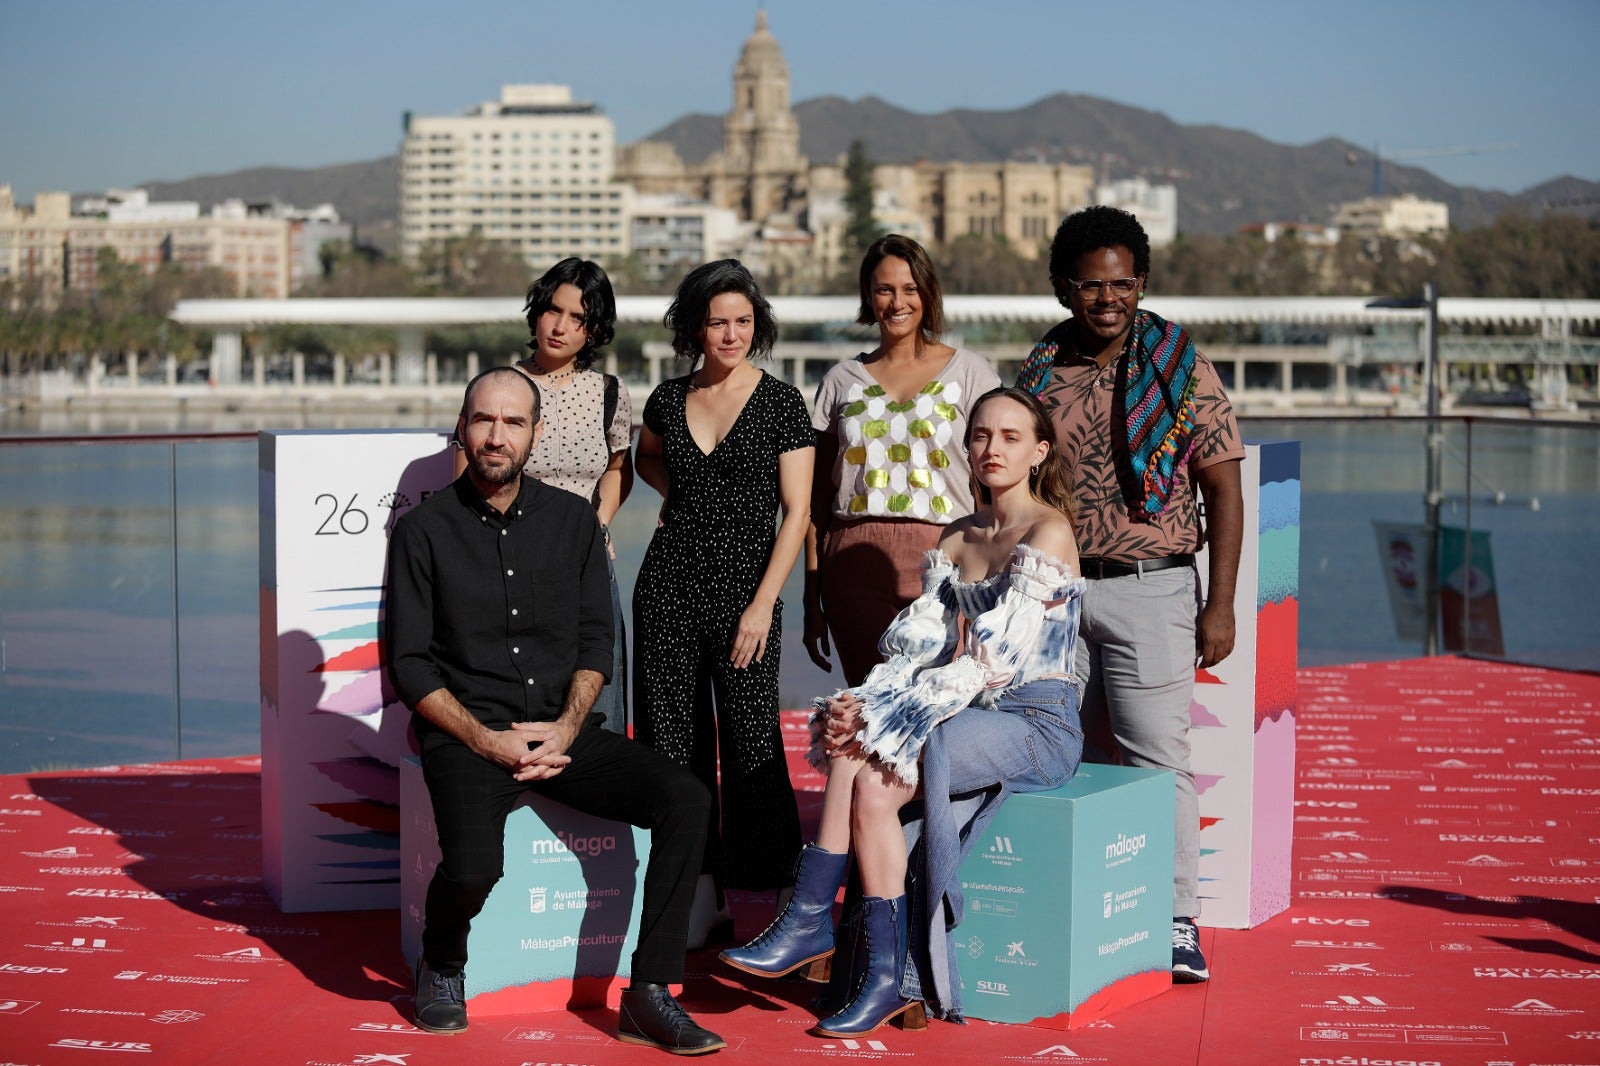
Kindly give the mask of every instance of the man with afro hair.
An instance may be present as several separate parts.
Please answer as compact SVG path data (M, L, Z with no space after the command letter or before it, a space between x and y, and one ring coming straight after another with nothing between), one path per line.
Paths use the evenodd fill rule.
M1240 464L1245 454L1233 412L1214 368L1179 326L1139 307L1150 269L1149 240L1135 216L1112 207L1095 205L1064 218L1053 240L1049 262L1052 287L1071 317L1049 330L1029 355L1016 383L1038 395L1051 412L1063 456L1072 468L1082 569L1087 581L1075 672L1084 682L1082 711L1087 738L1113 741L1123 763L1176 772L1177 782L1172 975L1177 983L1203 982L1210 977L1193 919L1198 915L1199 814L1188 737L1195 670L1211 667L1231 653L1235 635L1233 603L1243 524ZM1194 554L1209 547L1208 598L1201 604Z

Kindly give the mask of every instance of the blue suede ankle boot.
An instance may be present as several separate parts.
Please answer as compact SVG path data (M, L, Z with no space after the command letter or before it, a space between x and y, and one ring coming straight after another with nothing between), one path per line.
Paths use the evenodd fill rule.
M822 1020L809 1031L814 1035L829 1037L852 1037L869 1034L893 1019L904 1030L924 1030L927 1024L924 1004L918 1000L907 1000L900 995L899 984L904 967L907 947L906 897L893 898L865 897L855 918L859 925L858 942L852 967L854 980L850 1002L838 1013Z
M780 977L810 964L826 964L834 948L832 906L845 871L847 856L826 851L813 844L803 848L796 864L794 892L788 903L766 930L744 947L727 949L718 956L733 968L758 976Z

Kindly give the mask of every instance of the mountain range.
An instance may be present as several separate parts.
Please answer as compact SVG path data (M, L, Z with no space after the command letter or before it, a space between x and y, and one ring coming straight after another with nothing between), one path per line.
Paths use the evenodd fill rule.
M1163 114L1089 96L1061 92L1017 109L998 111L958 109L932 114L912 112L870 95L855 101L827 95L795 104L803 154L815 162L840 160L853 140L861 139L874 162L1043 160L1091 164L1111 178L1141 174L1177 185L1179 231L1225 234L1247 224L1268 221L1326 222L1337 205L1372 193L1374 150L1332 137L1301 146L1278 144L1246 131L1214 125L1182 125ZM398 157L309 169L259 168L180 181L145 183L154 200L198 200L207 205L226 198L275 199L305 207L329 201L370 240L389 245L398 215ZM1425 170L1384 160L1381 170L1385 194L1409 193L1448 204L1452 224L1461 229L1484 225L1504 210L1517 206L1534 214L1553 207L1593 219L1600 211L1600 183L1564 175L1515 194L1453 185ZM687 163L699 162L722 146L722 116L690 113L645 138L672 143Z

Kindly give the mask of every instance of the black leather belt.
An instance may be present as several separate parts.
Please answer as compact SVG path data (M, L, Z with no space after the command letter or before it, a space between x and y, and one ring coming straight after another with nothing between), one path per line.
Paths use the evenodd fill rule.
M1190 552L1134 562L1111 561L1096 557L1081 557L1080 562L1080 572L1085 578L1092 579L1118 578L1143 574L1181 567L1193 567L1196 558Z

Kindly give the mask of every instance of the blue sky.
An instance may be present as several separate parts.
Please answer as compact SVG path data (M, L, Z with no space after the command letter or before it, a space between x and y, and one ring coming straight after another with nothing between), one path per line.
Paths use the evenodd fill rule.
M136 4L70 0L0 0L0 178L25 203L39 190L90 191L265 165L312 166L377 158L397 151L403 111L449 115L497 95L502 82L565 82L613 116L620 141L638 139L685 113L727 110L732 63L754 24L756 2L614 0L427 3L410 0L290 0L248 5L230 0L145 0ZM1600 4L1593 0L1290 3L1043 0L1039 2L768 0L769 19L791 67L793 98L876 95L911 111L1016 107L1058 91L1090 94L1162 112L1182 123L1232 126L1290 145L1336 136L1390 153L1515 141L1515 150L1415 161L1453 183L1516 191L1565 173L1600 181L1600 67L1591 56L1600 35Z

